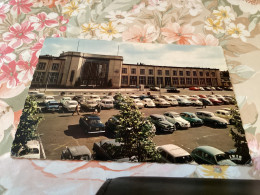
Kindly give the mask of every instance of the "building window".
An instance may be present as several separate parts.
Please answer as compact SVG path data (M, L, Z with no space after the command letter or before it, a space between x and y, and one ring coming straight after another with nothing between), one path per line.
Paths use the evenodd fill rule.
M46 65L47 64L43 62L39 62L37 66L37 70L45 70Z
M206 72L206 76L208 77L209 76L209 72Z
M59 64L57 63L53 63L52 66L52 70L56 70L56 72L59 68Z
M157 70L157 74L159 75L162 75L162 70Z
M170 75L170 71L169 70L165 70L165 75L168 76Z
M193 71L193 76L197 76L197 72L195 71Z
M145 69L140 69L140 73L141 75L145 75Z
M186 78L186 83L187 85L191 85L192 83L192 79L190 78Z
M186 71L186 76L190 76L190 71Z
M177 76L177 71L175 69L173 72L173 76Z
M154 77L148 77L148 85L154 85Z
M50 84L57 84L59 73L54 72L50 72L48 78Z
M138 86L137 85L137 76L130 76L130 85Z
M214 86L218 86L217 79L216 78L212 78L212 85Z
M121 83L121 84L128 85L128 76L122 76Z
M73 82L75 71L73 69L71 72L70 78L70 82Z
M162 85L163 83L163 77L157 77L157 85Z
M36 71L34 75L33 80L35 82L43 82L44 81L45 73L46 72L38 72Z
M212 85L211 78L207 78L206 80L206 84L210 86Z
M139 82L140 86L141 84L146 85L146 77L144 76L139 76Z
M179 71L179 76L183 76L183 71Z
M193 78L193 84L195 85L199 85L199 81L198 78Z
M153 69L149 69L149 75L153 75Z
M171 77L165 77L165 86L170 86L171 84Z
M199 73L201 77L203 76L203 72L202 71L200 72Z
M136 69L134 68L131 69L131 74L136 74Z
M211 72L212 77L215 77L216 76L215 72Z
M127 68L122 68L122 74L127 74Z
M204 78L200 78L200 85L205 85L205 79Z
M181 77L180 79L180 83L181 85L185 85L185 78Z
M179 85L179 78L173 77L173 85Z

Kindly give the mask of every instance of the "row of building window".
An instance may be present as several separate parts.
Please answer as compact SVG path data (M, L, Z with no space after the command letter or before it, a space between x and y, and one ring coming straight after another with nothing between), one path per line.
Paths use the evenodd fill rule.
M139 76L139 85L143 84L144 85L156 85L154 84L161 85L159 84L163 85L170 86L171 84L176 85L217 85L217 80L216 78L210 79L212 78L190 78L166 77L156 77L156 84L155 81L155 77L151 77ZM137 85L137 76L133 76L127 77L129 76L122 76L121 83L123 85ZM166 82L164 83L163 84L163 79ZM129 78L130 84L128 81ZM147 83L146 81L147 78Z
M59 73L55 72L49 72L48 75L48 79L47 77L48 83L53 84L57 84L58 79L59 75ZM44 77L45 79L46 72L40 72L36 71L33 78L33 82L39 82L43 83L44 81Z
M39 62L37 66L37 70L45 70L46 66L46 63L44 62ZM59 69L59 64L57 63L53 63L52 66L51 70L55 70L58 71Z
M173 70L173 76L179 76L183 76L185 71L179 71ZM131 68L131 74L136 74L136 68ZM145 75L145 69L140 69L140 75ZM127 68L122 68L122 72L123 74L127 74ZM154 70L152 69L147 70L149 71L149 75L153 75L154 74ZM165 70L165 75L168 76L170 75L170 70ZM157 75L162 75L162 70L157 70ZM191 71L186 71L186 76L191 76ZM197 76L197 71L192 71L193 76ZM199 76L203 76L204 74L204 72L200 71L199 74ZM211 76L214 77L216 76L215 72L211 72ZM210 73L208 72L206 72L206 76L210 76ZM179 72L179 75L178 74Z

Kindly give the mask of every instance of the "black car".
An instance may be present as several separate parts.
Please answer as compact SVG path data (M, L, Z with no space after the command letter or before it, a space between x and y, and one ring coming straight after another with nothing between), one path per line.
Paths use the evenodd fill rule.
M106 134L112 137L115 137L115 130L118 124L119 124L118 119L116 116L112 116L114 117L109 118L107 122L105 124L105 128Z
M180 93L180 90L174 87L170 87L172 88L168 88L167 91L169 93Z
M66 149L62 151L61 158L61 160L91 160L92 158L92 156L90 150L84 145L80 146L74 146L66 147Z
M212 90L211 87L205 87L203 88L207 91L211 91Z
M216 87L216 90L219 91L223 91L223 88L219 87Z
M176 129L175 125L167 121L165 117L162 115L156 114L152 114L151 116L150 114L151 121L155 126L156 127L156 131L159 131L165 133L173 133Z
M74 100L80 103L83 103L84 101L84 96L82 95L77 95L73 97L72 100Z
M95 115L86 115L82 117L81 117L79 121L80 126L82 127L85 133L101 133L105 132L105 125L100 121L100 117L99 117Z

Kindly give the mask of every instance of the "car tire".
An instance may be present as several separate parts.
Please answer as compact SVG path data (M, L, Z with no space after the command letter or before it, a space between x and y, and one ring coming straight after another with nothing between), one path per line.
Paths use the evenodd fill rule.
M190 122L191 127L194 127L195 126L194 122Z
M181 127L179 123L177 123L175 124L176 128L176 129L180 129Z
M214 122L214 127L218 127L218 123L216 122Z
M146 109L148 107L146 103L144 106Z

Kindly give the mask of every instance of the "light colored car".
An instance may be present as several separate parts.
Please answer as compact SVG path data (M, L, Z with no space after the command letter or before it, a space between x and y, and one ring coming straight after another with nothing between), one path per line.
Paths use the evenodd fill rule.
M160 98L167 99L170 97L167 95L161 95Z
M183 98L189 99L188 98L190 97L187 95L181 95L178 97Z
M140 99L133 99L134 105L140 109L141 109L145 106L144 105Z
M172 105L170 106L175 106L179 105L178 101L174 98L166 98L164 99Z
M221 95L215 95L217 99L218 98L225 98Z
M190 126L190 122L187 121L181 117L178 113L174 112L165 112L164 115L166 119L167 120L172 123L175 124L175 125L177 129L182 129L183 127L183 129L191 127Z
M177 100L179 105L182 106L190 106L191 104L191 103L188 99L184 98L178 98L175 100Z
M193 106L201 106L204 104L202 102L195 98L189 98L188 100L190 101Z
M97 101L90 99L88 100L87 100L83 103L81 105L82 109L86 111L94 111L98 103Z
M156 147L156 148L159 154L160 152L161 157L160 161L162 162L171 163L192 163L193 161L193 160L189 153L185 150L176 145L172 144L166 144L168 145L164 145Z
M144 98L142 101L144 105L144 107L147 107L152 108L156 106L152 99L148 98Z
M221 126L226 128L228 123L225 119L219 117L214 115L214 113L206 111L199 111L195 113L197 114L196 115L201 119L202 119L205 124L210 124L214 126L214 127Z
M18 152L18 157L22 158L39 159L40 159L40 144L38 140L31 140L26 143L27 148L22 147Z
M102 100L101 99L99 95L90 95L89 98L90 100L94 100L98 102Z
M234 119L233 121L230 111L224 110L220 109L222 110L216 110L215 113L216 116L226 119L229 121L229 124L233 124L234 123Z
M63 97L60 101L60 102L63 106L66 101L71 101L71 97Z
M74 100L69 100L65 102L64 101L63 107L69 112L74 112L76 108L76 107L78 104L78 102Z
M54 97L52 96L47 96L43 99L45 100L43 101L45 104L50 101L55 101Z
M216 95L207 95L207 98L216 98Z
M164 99L162 98L158 98L153 100L156 106L159 107L169 107L172 105Z
M181 97L178 95L171 95L168 97L176 99Z
M133 99L139 99L139 96L135 95L130 95L129 97Z
M102 99L100 103L101 106L104 110L104 108L107 109L112 109L114 106L113 101L110 99Z
M199 87L200 92L201 91L205 91L206 90L202 87Z
M190 95L190 98L194 98L198 99L201 98L197 95Z
M113 97L114 96L105 96L101 99L108 99L114 102L115 101Z

